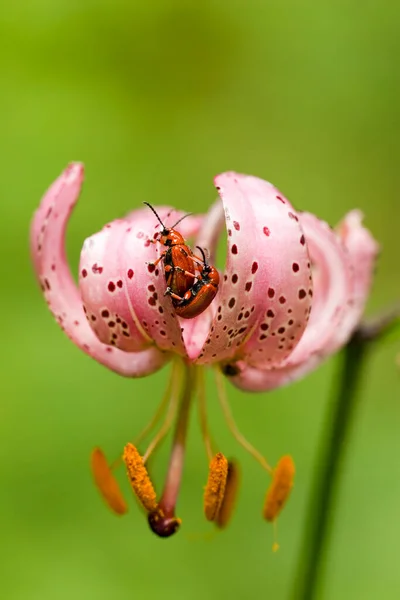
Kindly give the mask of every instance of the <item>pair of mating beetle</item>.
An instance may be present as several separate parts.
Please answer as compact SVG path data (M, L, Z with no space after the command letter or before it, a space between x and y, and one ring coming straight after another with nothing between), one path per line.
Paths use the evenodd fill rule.
M163 228L156 236L154 241L158 241L167 248L153 265L155 266L162 260L167 287L165 293L171 297L176 314L182 318L191 319L196 317L204 311L211 303L218 292L219 280L219 275L216 268L208 264L203 249L198 246L203 258L197 257L186 243L183 237L175 228L187 215L178 220L172 227L168 228L164 225L154 208L149 203L144 202L153 212Z

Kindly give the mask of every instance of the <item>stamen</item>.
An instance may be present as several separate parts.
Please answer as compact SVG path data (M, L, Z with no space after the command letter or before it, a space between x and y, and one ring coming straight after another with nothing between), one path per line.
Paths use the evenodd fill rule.
M118 515L126 514L128 507L120 489L118 483L114 477L104 454L100 448L96 448L92 451L91 458L91 468L94 480L95 483L101 495L111 510Z
M208 479L205 489L204 498L204 510L207 520L212 521L216 520L224 499L228 474L228 461L222 453L217 453L210 463Z
M156 494L148 473L144 465L143 459L133 444L129 443L124 448L123 458L132 487L135 494L146 511L150 512L156 509L157 505L156 500Z
M214 455L211 438L209 433L207 420L206 399L205 389L204 372L204 368L198 368L197 371L197 380L198 402L199 414L200 426L202 435L206 450L207 455L209 462L212 461Z
M263 509L263 515L266 520L271 522L275 521L287 500L293 485L293 481L295 473L295 468L293 460L289 454L280 459L273 473L273 479L267 492Z
M215 520L216 526L222 529L226 527L233 513L236 503L240 480L240 472L237 463L233 461L228 461L228 469L225 492L220 508Z
M172 372L168 391L170 394L170 404L164 421L159 431L148 447L143 457L143 463L146 463L152 453L168 433L173 423L179 404L179 395L182 378L182 361L179 359L174 361L172 368Z
M255 458L259 463L269 474L273 475L273 470L266 460L256 448L242 435L237 426L232 414L227 398L223 377L219 368L214 369L217 387L218 398L228 426L232 434L241 446Z

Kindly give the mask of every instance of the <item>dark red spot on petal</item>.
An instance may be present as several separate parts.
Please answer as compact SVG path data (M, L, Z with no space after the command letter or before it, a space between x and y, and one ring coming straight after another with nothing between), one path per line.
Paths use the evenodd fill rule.
M153 292L155 291L155 286L152 284L151 283L148 287L148 291Z
M255 274L258 269L258 264L257 262L253 262L251 272L252 270L252 274Z
M104 309L101 313L101 316L104 318L108 318L109 316L109 311L105 309L105 311Z
M284 296L280 296L279 298L279 302L282 304L284 304L286 302L286 298Z
M300 268L298 263L294 262L292 265L292 270L296 273L298 272Z
M262 329L260 330L267 331L269 328L269 324L265 323L262 323L260 327Z
M240 230L240 226L239 222L235 221L233 221L233 225L235 229L235 230L239 231Z
M285 327L281 327L278 329L278 333L280 334L283 334L285 331Z
M275 314L273 311L274 310L268 309L266 315L267 317L272 318L276 315Z
M148 271L151 273L155 271L155 265L153 263L149 263L147 269L148 267Z
M233 308L236 302L235 298L233 297L231 298L230 299L228 303L229 308Z
M306 296L306 291L304 289L300 289L298 293L299 300L300 299L304 299Z
M280 196L276 196L277 200L278 200L284 204L285 204L285 202Z
M288 214L290 218L298 222L299 220L297 216L298 215L293 214L295 213L289 212Z
M236 284L238 280L238 276L235 272L235 274L233 274L231 279L233 284Z
M117 282L117 286L120 288L124 287L123 286L123 284L122 280L118 280Z
M108 323L108 327L113 328L114 328L116 324L115 321L109 321Z
M113 282L109 282L108 286L108 290L111 292L114 292L115 291L115 287L116 287L114 283Z
M238 253L238 249L236 244L234 244L231 249L231 253L235 255L239 254Z
M249 292L251 290L252 286L252 282L250 281L251 282L246 282L245 289L246 292Z
M301 245L305 245L305 237L303 234L300 239L300 241Z
M268 291L268 296L269 298L273 298L275 295L275 290L273 288L269 288Z
M270 229L266 226L264 226L263 229L263 233L267 236L271 235L270 234Z
M156 304L156 300L152 297L151 296L148 300L148 304L152 306L155 306Z
M127 276L129 279L133 279L132 278L134 274L134 271L131 269L130 268L127 272Z
M95 274L101 274L103 271L103 267L98 265L96 262L92 267L92 272Z
M87 271L86 269L82 269L81 274L83 278L87 277Z

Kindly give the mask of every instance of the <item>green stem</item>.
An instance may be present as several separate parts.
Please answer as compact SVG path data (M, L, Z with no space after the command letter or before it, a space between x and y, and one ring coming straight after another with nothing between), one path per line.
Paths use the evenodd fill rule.
M346 448L357 404L359 383L365 364L366 356L374 341L385 338L398 321L399 309L396 309L365 323L358 329L343 351L339 368L338 385L334 395L322 441L318 459L305 528L303 547L300 557L300 567L292 597L298 600L313 600L317 597L318 585L329 542L329 534L332 527L333 513L332 508L335 502L340 476L340 468L345 456Z

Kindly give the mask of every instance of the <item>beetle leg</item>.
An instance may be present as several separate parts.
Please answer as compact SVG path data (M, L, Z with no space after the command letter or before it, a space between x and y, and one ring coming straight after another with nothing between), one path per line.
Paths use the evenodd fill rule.
M170 268L176 271L184 274L185 275L194 279L198 279L198 277L194 274L187 271L178 266L176 267L172 267Z
M178 295L174 293L170 287L167 287L164 293L164 297L165 295L169 295L172 298L176 300L181 301L184 299Z
M146 264L153 265L155 268L159 263L164 257L166 253L167 252L163 252L155 262L150 262Z

